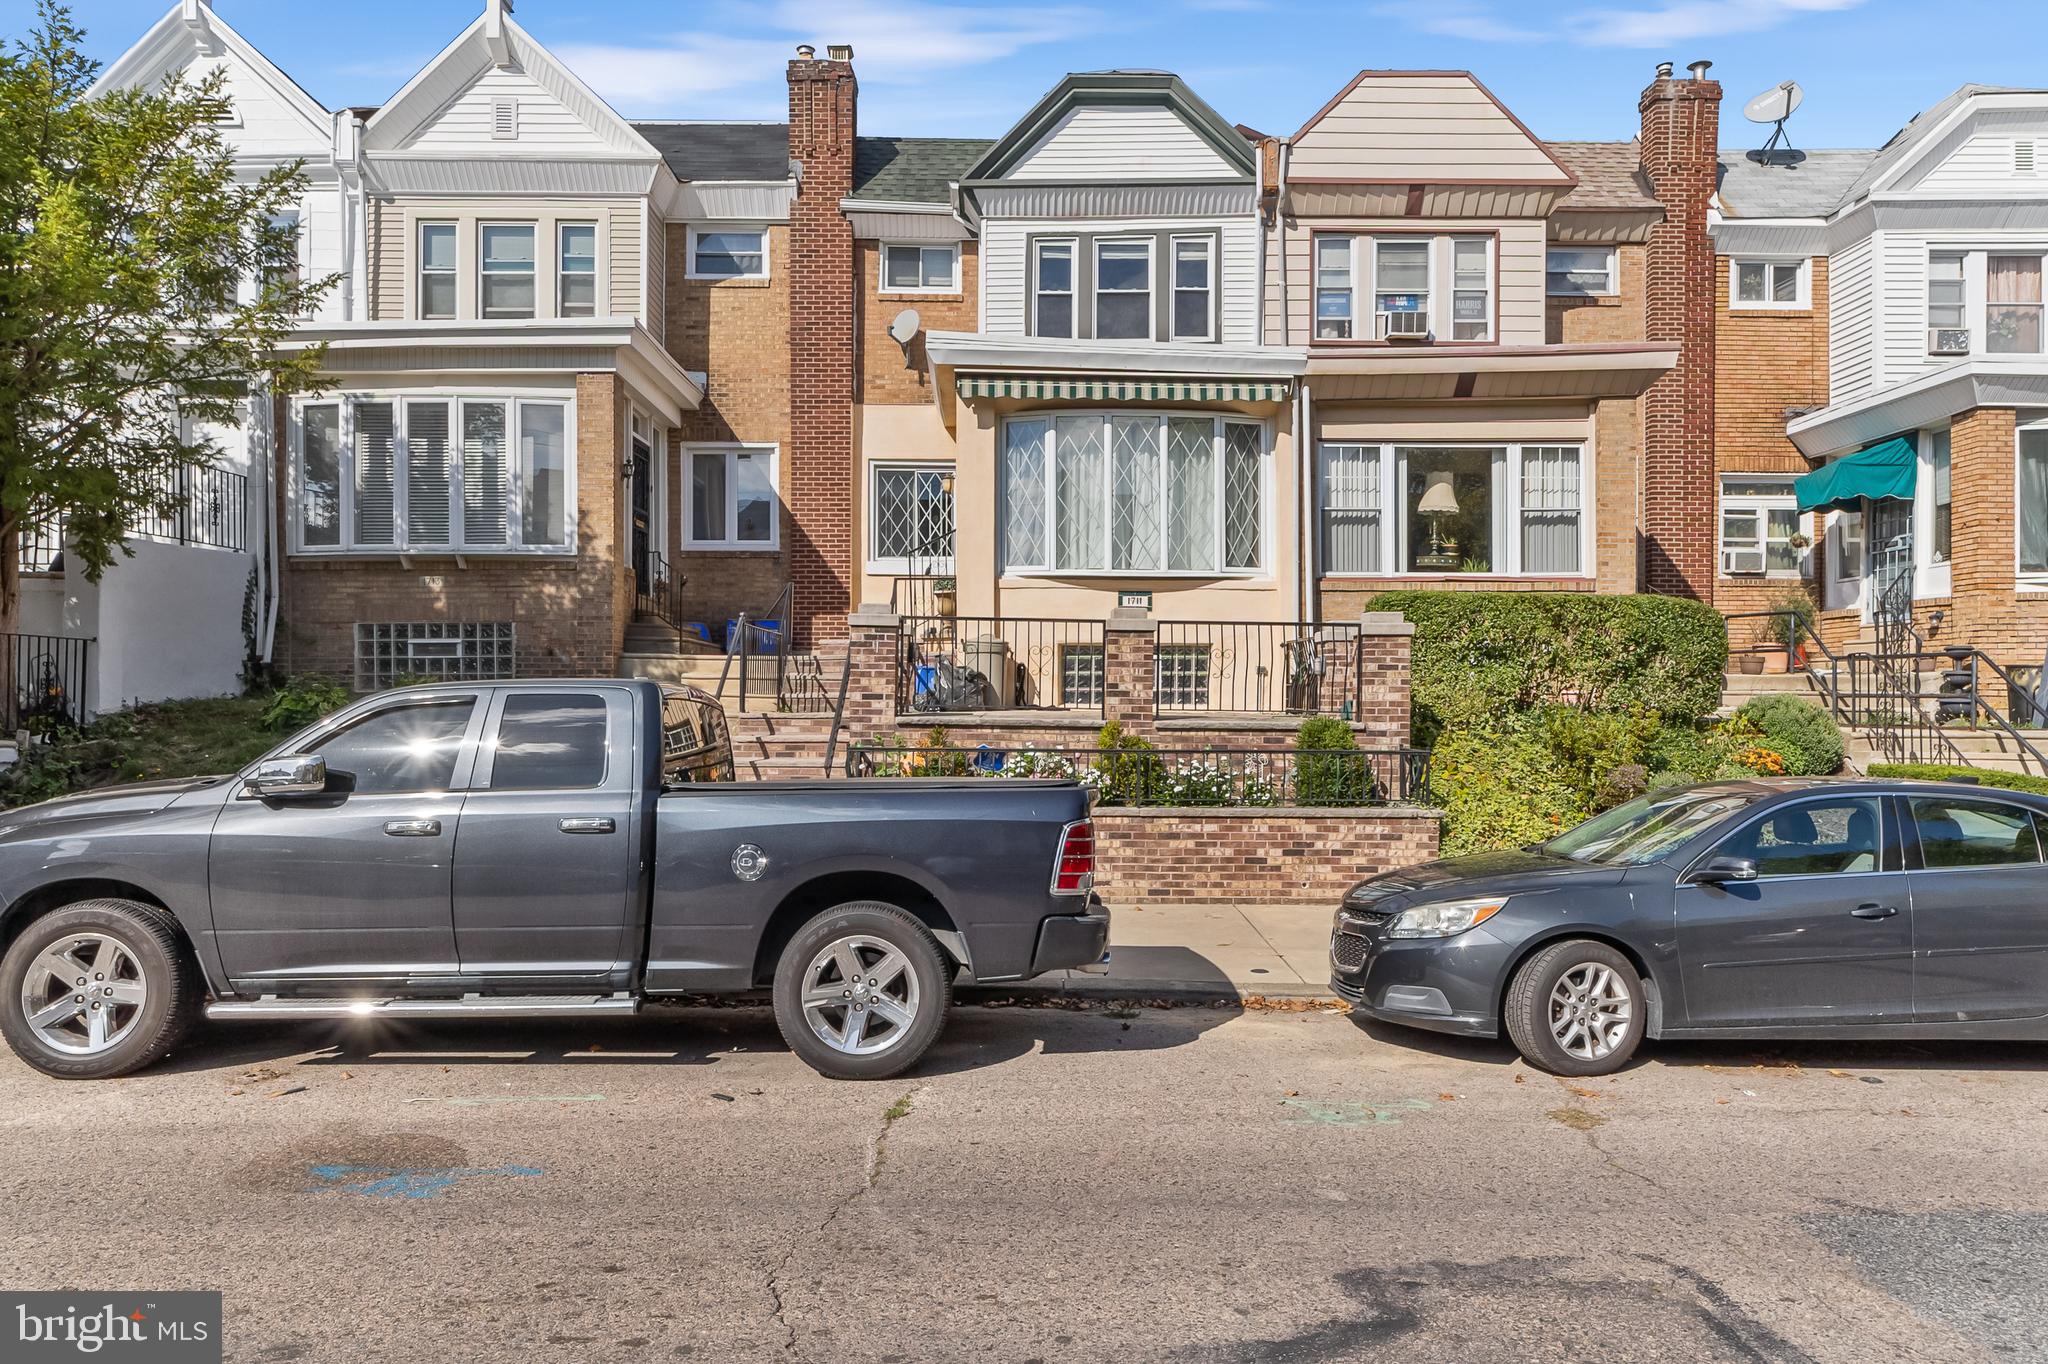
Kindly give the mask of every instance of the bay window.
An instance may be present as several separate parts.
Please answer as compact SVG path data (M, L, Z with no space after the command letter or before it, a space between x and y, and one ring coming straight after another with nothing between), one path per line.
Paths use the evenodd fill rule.
M1803 571L1804 553L1790 541L1803 530L1803 518L1797 510L1792 476L1734 475L1721 478L1720 562L1722 575L1799 576Z
M2017 504L2017 565L2020 575L2035 585L2048 585L2048 424L2023 427L2018 434Z
M1928 306L1929 349L1931 353L1965 353L1969 350L1968 327L1966 255L1959 252L1933 252L1929 259Z
M1509 574L1581 577L1586 571L1587 491L1582 449L1579 445L1521 444L1476 447L1333 442L1320 446L1322 572L1338 576Z
M1094 309L1094 336L1099 339L1152 339L1154 334L1152 296L1152 238L1096 240L1095 244Z
M483 318L534 318L536 305L536 272L535 225L529 224L486 224L481 227L481 272L479 284L480 313Z
M2043 348L2043 323L2042 256L1990 254L1986 261L1986 349L1993 353L2039 354Z
M296 523L300 550L408 553L567 550L570 546L571 488L569 403L498 396L427 396L406 398L362 395L303 404L297 430Z
M1191 415L1117 412L1014 418L1004 424L1002 445L1003 557L1006 572L1070 572L1239 574L1262 567L1267 471L1265 427L1259 422Z
M689 486L688 547L699 549L773 550L779 543L779 505L775 447L720 447L699 447L689 451Z

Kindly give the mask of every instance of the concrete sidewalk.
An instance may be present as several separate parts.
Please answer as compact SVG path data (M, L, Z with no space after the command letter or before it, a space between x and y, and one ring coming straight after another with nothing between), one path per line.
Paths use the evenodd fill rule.
M1004 993L1051 993L1103 997L1241 998L1247 996L1330 998L1328 956L1334 904L1306 903L1274 904L1220 904L1112 905L1110 971L1105 975L1068 971L1055 972L1017 986L976 987Z

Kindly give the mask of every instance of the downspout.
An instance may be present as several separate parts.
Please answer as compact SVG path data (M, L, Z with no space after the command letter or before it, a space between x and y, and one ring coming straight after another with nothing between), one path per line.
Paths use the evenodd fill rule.
M1308 380L1305 367L1296 390L1293 412L1298 488L1296 595L1297 601L1296 620L1313 622L1321 616L1314 589L1315 555L1314 517L1317 493ZM1283 138L1278 144L1276 193L1273 208L1273 230L1278 249L1277 273L1282 346L1291 345L1291 301L1288 291L1285 203L1291 142Z

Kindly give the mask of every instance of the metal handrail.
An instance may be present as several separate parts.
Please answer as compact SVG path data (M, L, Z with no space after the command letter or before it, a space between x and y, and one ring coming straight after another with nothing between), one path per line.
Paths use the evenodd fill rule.
M1973 646L1954 646L1941 652L1957 665L1952 671L1960 671L1967 662L1970 674L1967 694L1973 722L1978 714L1986 715L2035 765L2039 772L2048 774L2048 756L2030 740L2022 735L2009 717L1983 697L1977 678L1979 665L1987 665L2011 691L2021 690L2019 684L2005 668L1982 650Z
M1759 619L1792 623L1793 628L1780 627L1778 638L1787 641L1776 645L1748 646L1738 651L1731 645L1730 652L1757 653L1782 649L1787 655L1787 673L1791 672L1794 653L1809 643L1829 663L1828 675L1824 680L1809 664L1803 674L1820 689L1832 716L1842 723L1849 719L1841 698L1838 671L1845 656L1835 654L1807 620L1797 612L1788 610L1732 613L1724 617L1724 626L1738 620Z
M742 714L748 710L749 657L754 651L750 646L757 635L773 640L776 660L776 694L778 705L782 700L787 677L789 641L792 631L784 613L793 600L793 580L787 580L771 606L758 614L743 609L735 620L732 633L726 642L724 663L721 669L717 694L722 703L736 653L739 661L739 693L738 708ZM753 624L756 619L778 621L776 628Z
M832 772L843 723L844 712L849 686L852 658L850 646L844 658L831 727L828 736L828 745L824 763L824 773L828 778Z

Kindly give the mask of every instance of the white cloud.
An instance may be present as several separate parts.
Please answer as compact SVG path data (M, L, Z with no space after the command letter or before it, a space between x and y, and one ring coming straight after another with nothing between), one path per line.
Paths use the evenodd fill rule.
M1489 7L1467 0L1403 0L1375 7L1376 14L1401 20L1417 30L1436 35L1481 42L1518 42L1541 41L1549 35L1499 17Z
M1660 47L1674 42L1760 31L1778 26L1804 14L1840 11L1858 7L1864 0L1671 0L1654 8L1590 10L1567 19L1568 30L1581 41L1601 46Z

